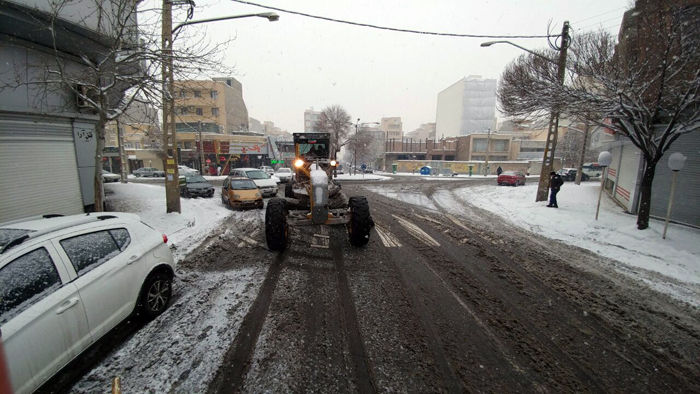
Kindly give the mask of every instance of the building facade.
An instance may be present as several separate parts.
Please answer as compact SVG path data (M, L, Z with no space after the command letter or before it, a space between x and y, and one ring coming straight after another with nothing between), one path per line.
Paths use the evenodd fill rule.
M495 129L496 89L496 79L484 79L479 76L469 76L456 82L438 94L436 117L436 138L464 136L474 133L480 133Z
M213 80L197 80L175 81L175 106L176 132L197 132L216 133L229 134L239 131L247 131L249 127L247 108L242 96L242 86L240 82L230 76L225 78L213 78Z
M385 134L385 138L388 140L400 140L403 138L403 134L402 121L400 117L385 117L381 119L380 124L380 128Z
M321 112L319 111L314 111L312 107L304 111L304 132L317 132L316 123L318 122Z
M97 124L98 118L95 112L82 105L74 91L79 87L47 82L47 70L56 71L56 62L61 62L63 67L60 71L65 78L89 78L89 69L82 62L100 63L112 56L117 35L121 33L103 20L115 21L135 32L130 36L120 36L124 45L136 41L136 15L122 20L109 8L100 8L96 2L79 0L68 2L61 9L54 9L51 2L13 0L3 2L0 14L0 57L3 63L3 71L0 75L0 138L0 166L4 174L0 179L0 222L40 214L76 214L94 209L94 188ZM122 97L120 93L110 98L118 101Z

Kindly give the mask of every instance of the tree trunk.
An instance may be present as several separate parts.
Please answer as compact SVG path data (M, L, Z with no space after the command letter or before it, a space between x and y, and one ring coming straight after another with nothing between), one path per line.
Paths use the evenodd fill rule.
M101 212L104 210L103 205L103 197L102 192L103 188L102 169L103 153L105 142L104 138L105 134L104 128L106 123L101 115L96 127L96 144L95 165L94 188L94 212Z
M583 166L585 158L587 144L590 125L586 122L583 134L583 139L580 157L578 163L577 168L577 172L575 180L575 184L580 185L582 179L583 173Z
M650 209L652 188L653 181L655 173L656 161L648 161L647 159L640 189L640 199L639 210L637 220L637 226L639 230L647 229L649 224Z

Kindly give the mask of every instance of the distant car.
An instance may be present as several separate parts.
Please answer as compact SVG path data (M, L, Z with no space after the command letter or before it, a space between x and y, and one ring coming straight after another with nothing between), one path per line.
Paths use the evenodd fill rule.
M274 175L275 172L273 168L272 167L263 165L264 166L260 166L259 170L260 169L264 171L269 175L271 176Z
M197 170L183 165L178 165L178 171L179 175L186 175L184 176L191 175L198 175L201 173Z
M235 168L230 171L230 175L237 177L245 177L253 180L260 190L264 198L265 197L269 197L277 195L278 191L278 185L265 171L253 168Z
M582 172L590 177L599 177L602 175L603 169L604 168L597 164L599 163L585 163L582 168Z
M233 209L252 208L263 208L264 205L262 195L254 181L248 178L240 177L227 177L224 181L221 194L221 200L223 204Z
M153 318L164 312L171 300L174 262L166 237L142 222L138 216L125 213L102 212L69 216L49 215L0 224L0 323L3 343L13 391L17 393L29 393L34 391L117 325L137 312L142 317Z
M558 171L557 172L562 178L565 181L575 181L577 173L577 169L571 168L565 168ZM582 172L582 175L581 180L583 181L587 181L591 178L584 172Z
M505 171L500 174L497 179L497 185L510 185L512 186L525 185L525 176L522 172L516 171Z
M102 170L102 178L104 183L117 182L119 182L121 178L120 175L115 174L107 171L106 170Z
M206 180L203 176L198 174L194 175L187 175L180 178L180 195L187 198L196 197L204 197L211 198L214 194L214 186Z
M291 181L294 175L294 172L290 169L292 168L281 167L283 168L279 168L275 173L275 177L276 175L281 181L282 182L287 183Z
M165 175L164 171L153 167L142 167L132 172L134 176L141 177L164 177Z

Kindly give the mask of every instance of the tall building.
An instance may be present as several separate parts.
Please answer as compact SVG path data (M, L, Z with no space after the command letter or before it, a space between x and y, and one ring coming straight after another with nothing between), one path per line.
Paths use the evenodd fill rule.
M479 76L469 76L458 81L442 91L438 95L436 117L436 138L462 136L477 133L481 133L495 128L496 90L496 79L484 79Z
M197 80L175 81L175 109L176 131L181 132L202 131L202 132L230 134L237 131L248 130L248 112L242 96L242 86L240 82L230 76L225 78L215 78L211 80Z
M255 118L249 117L249 131L256 132L263 132L263 126L261 122Z
M321 112L319 111L314 111L312 107L304 111L304 132L313 132L317 131L315 126L320 116Z
M402 122L400 117L386 117L381 119L380 128L385 134L387 141L392 139L397 140L401 140L403 136Z

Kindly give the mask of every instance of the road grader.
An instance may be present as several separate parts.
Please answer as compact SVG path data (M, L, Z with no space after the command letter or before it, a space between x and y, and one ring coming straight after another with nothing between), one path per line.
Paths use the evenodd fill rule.
M342 190L341 185L334 180L333 174L337 166L336 160L331 157L330 140L330 133L293 133L295 157L293 165L294 175L291 181L286 184L284 198L273 198L268 201L265 218L265 231L268 248L274 251L283 251L289 244L289 226L332 225L346 225L350 243L355 246L363 246L368 243L370 230L374 224L371 216L367 199L363 196L353 196L348 199Z

